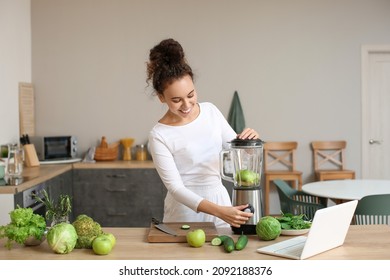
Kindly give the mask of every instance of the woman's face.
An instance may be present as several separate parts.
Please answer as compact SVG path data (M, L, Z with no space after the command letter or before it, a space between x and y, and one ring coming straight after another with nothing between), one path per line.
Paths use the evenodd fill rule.
M167 86L163 93L158 95L161 102L166 103L169 109L170 118L174 119L176 122L180 120L182 122L189 122L195 119L199 113L199 109L197 105L197 94L192 80L190 76L187 75L182 78L173 82Z

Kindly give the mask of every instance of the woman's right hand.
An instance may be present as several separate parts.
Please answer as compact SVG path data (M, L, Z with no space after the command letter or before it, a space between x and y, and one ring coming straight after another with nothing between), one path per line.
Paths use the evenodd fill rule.
M215 216L223 220L229 224L234 227L239 227L247 222L254 214L250 212L244 212L243 210L248 207L248 204L244 205L234 206L224 206L218 205L207 200L203 199L200 203L197 210L201 212L207 213Z
M228 206L221 206L221 213L218 218L220 218L234 227L239 227L247 222L253 215L253 213L247 212L242 211L249 206L247 205L241 205L239 206L232 206L234 207Z

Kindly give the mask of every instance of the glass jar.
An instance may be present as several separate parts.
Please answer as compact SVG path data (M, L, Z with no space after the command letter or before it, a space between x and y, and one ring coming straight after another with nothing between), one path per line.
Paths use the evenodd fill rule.
M139 161L143 161L147 160L147 151L145 145L141 144L142 145L136 145L136 159Z
M57 224L65 222L63 223L70 223L69 220L69 216L67 215L53 215L52 221L51 223L51 227L52 227Z
M8 148L7 170L6 172L9 178L21 178L23 170L24 160L24 150L17 144L10 144Z

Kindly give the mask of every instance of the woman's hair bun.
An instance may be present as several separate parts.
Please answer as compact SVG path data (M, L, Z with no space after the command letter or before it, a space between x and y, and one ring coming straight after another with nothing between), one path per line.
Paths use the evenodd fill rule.
M184 60L184 51L182 47L178 42L173 39L166 39L161 42L158 50L160 59L162 59L161 63L166 63L171 65L174 64L179 64L183 62Z
M186 61L184 51L180 43L173 39L169 38L162 41L157 45L150 50L149 58L149 62L147 64L147 81L153 81L153 86L158 93L162 93L165 87L171 82L188 74L193 79L193 73L191 68Z

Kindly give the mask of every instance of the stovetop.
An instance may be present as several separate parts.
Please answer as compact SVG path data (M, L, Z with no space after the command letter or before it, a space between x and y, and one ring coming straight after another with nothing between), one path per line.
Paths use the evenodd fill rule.
M4 186L8 187L9 186L17 186L34 178L35 177L22 176L24 177L16 178L11 178L5 177L2 179L0 179L0 187Z

